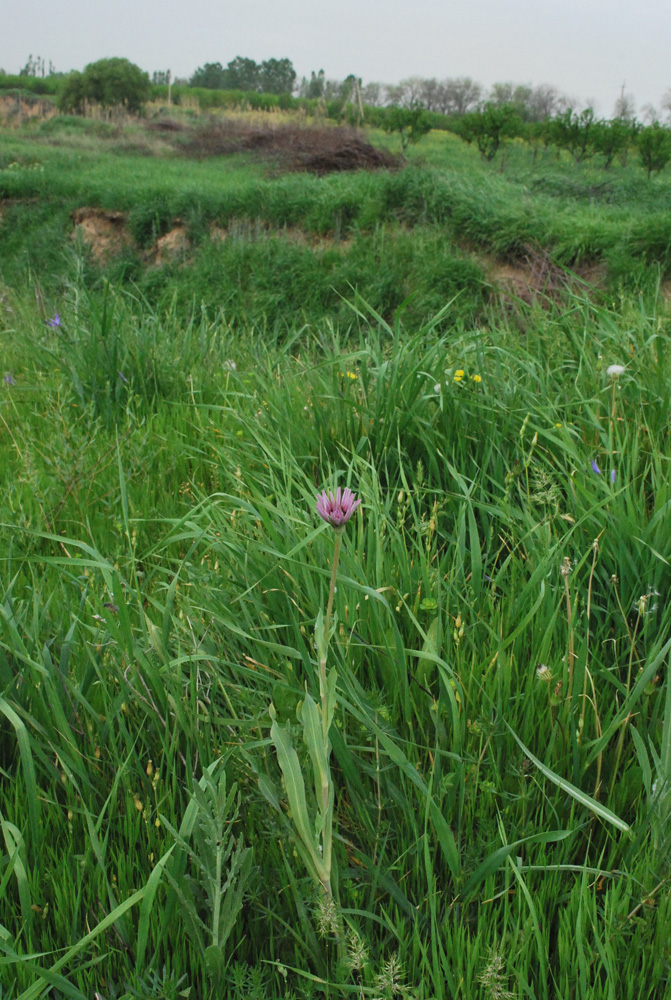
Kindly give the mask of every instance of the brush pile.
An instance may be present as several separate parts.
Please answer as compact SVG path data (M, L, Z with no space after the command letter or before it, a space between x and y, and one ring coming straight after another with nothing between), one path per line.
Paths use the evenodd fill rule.
M220 119L198 127L179 143L182 150L191 157L221 156L239 152L254 152L276 161L282 169L312 172L321 175L333 172L364 169L394 168L399 165L397 157L385 150L378 149L370 144L359 131L351 127L322 125L306 126L293 123L274 124Z

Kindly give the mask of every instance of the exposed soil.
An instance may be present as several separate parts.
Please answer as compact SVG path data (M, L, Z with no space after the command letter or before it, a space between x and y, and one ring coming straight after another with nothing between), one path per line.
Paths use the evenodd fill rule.
M75 210L72 214L74 225L72 240L80 240L90 247L94 259L99 263L103 263L132 243L131 238L125 227L126 218L123 212L112 212L97 208L83 207Z
M154 262L160 265L176 257L183 256L187 253L189 247L189 243L186 231L183 225L179 224L157 240L155 251Z
M45 120L58 114L58 110L52 102L45 98L22 92L21 97L20 113L22 119L34 119ZM0 125L19 124L19 102L18 95L6 94L0 97Z

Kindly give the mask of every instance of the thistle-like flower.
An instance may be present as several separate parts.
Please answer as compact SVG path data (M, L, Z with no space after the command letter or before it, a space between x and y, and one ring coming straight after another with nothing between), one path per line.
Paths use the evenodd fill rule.
M355 499L354 493L347 487L342 492L339 487L335 493L324 491L318 496L316 509L319 515L336 530L343 529L357 508L361 503L361 499Z

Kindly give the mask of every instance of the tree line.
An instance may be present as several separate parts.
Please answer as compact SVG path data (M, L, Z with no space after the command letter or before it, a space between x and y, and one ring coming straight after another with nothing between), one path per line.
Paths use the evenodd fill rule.
M125 78L132 89L142 91L147 100L151 87L170 85L202 89L273 95L310 100L347 101L355 90L359 102L369 108L393 107L422 109L437 114L459 117L489 106L511 106L523 122L541 122L575 108L578 102L550 84L535 85L497 82L488 90L468 75L442 79L411 76L395 84L365 83L353 73L343 80L327 78L322 68L299 80L290 58L273 58L257 63L253 58L237 56L224 66L221 62L211 62L197 68L190 78L173 78L170 70L155 71L151 77L126 59L105 59L88 65L83 72L61 73L42 57L30 55L17 76L9 78L13 84L38 93L55 93L63 89L61 81L73 77L76 83L71 89L73 93L91 91L90 100L95 101L94 93L100 93L100 74ZM640 118L644 124L671 119L671 87L662 97L659 110L648 104L640 110ZM634 98L623 91L614 103L613 119L635 120L636 114ZM128 105L128 96L120 103ZM0 69L0 77L8 76Z
M292 62L287 58L276 59L272 58L259 63L250 58L237 56L224 67L220 62L208 63L197 69L188 81L188 86L212 89L264 93L277 95L292 94L295 88L296 74Z

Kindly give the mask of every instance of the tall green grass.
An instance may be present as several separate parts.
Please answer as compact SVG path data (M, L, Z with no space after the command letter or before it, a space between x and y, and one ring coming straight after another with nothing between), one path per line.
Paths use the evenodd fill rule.
M32 293L5 293L0 333L8 376L0 396L3 584L0 606L2 907L2 987L12 997L196 997L384 996L657 997L669 992L668 830L671 733L669 690L669 414L668 305L653 293L600 306L576 293L557 308L523 307L525 333L492 310L467 323L449 305L426 321L399 308L391 317L352 294L348 320L279 330L227 323L226 310L183 314L113 286L96 291L75 274L59 307L61 327L48 327ZM338 623L331 651L339 676L333 744L335 867L350 960L342 963L330 933L320 936L318 901L292 836L270 731L271 702L282 725L293 725L306 690L319 699L312 630L328 589L332 540L313 510L318 488L351 484L364 501L343 542L335 605ZM249 847L247 880L231 869L230 892L244 889L243 905L226 934L213 938L212 889ZM213 777L221 771L241 792L237 821L232 799L218 799ZM274 779L279 812L263 796Z

